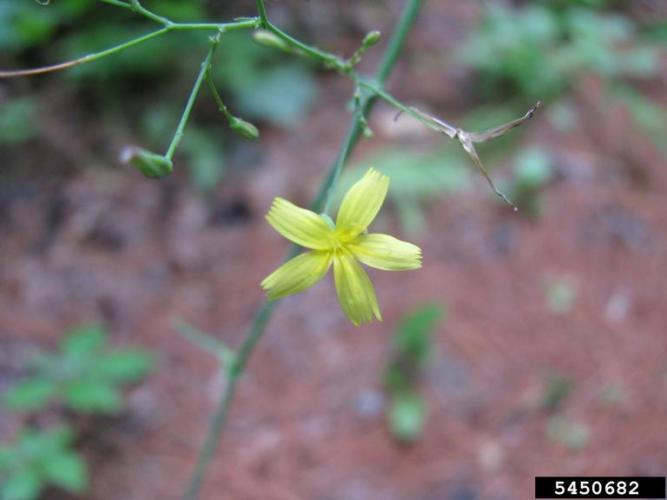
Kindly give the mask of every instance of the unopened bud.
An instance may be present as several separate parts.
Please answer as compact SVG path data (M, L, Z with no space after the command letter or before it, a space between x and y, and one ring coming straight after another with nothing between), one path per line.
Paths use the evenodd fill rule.
M363 129L362 133L365 139L370 139L374 137L374 133L372 129L369 126L365 126Z
M267 30L258 30L253 33L253 39L261 45L265 46L279 49L285 51L290 51L291 47L282 39L273 33Z
M235 117L230 121L230 128L244 138L254 140L259 138L259 132L256 126L251 123L239 118Z
M173 165L172 161L164 156L136 146L129 146L121 153L121 161L131 165L143 173L146 177L153 178L160 178L170 174L173 170Z
M367 33L362 42L362 47L363 45L366 49L378 43L381 37L381 35L380 31L374 30Z

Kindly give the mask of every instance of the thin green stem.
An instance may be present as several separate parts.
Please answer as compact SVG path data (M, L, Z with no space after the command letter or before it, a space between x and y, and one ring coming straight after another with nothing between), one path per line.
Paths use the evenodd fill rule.
M265 4L264 0L256 0L256 5L259 16L260 21L259 22L261 28L268 28L269 22Z
M211 418L208 430L187 488L183 496L183 500L194 500L198 498L208 466L216 451L220 436L225 426L228 414L235 395L238 380L244 370L248 360L262 334L276 304L265 300L257 311L246 337L232 365L225 368L226 380L222 396Z
M374 100L371 96L363 96L359 105L355 111L353 119L333 166L329 173L325 182L320 190L311 206L314 212L329 213L332 196L345 163L363 131L363 119L370 110Z
M235 395L237 384L258 342L264 334L266 326L275 308L275 304L265 300L256 313L238 352L233 365L226 370L227 381L213 415L190 482L183 497L184 500L195 500L198 496L209 464L216 450L226 423L231 405ZM362 97L353 117L344 141L339 150L337 157L311 206L316 211L330 202L331 194L344 165L361 135L363 119L371 109L375 101L375 96L367 93ZM400 51L413 25L422 0L410 0L398 24L375 78L379 83L384 83L396 62ZM300 251L297 246L292 246L287 255L288 260Z
M141 5L140 0L130 0L130 3L132 10L155 22L163 25L167 27L173 24L170 20L164 17L158 15L145 8Z
M132 10L132 6L128 3L124 1L120 0L100 0L101 2L109 4L115 6Z
M431 122L424 118L424 116L411 107L404 104L395 98L375 82L370 81L360 77L356 77L355 80L358 85L366 89L393 106L401 112L403 112L411 116L426 126L434 130L438 130Z
M285 41L292 46L313 59L344 73L348 71L348 66L344 60L333 54L321 50L315 47L306 44L296 39L273 24L268 21L266 28L277 36Z
M382 87L395 65L401 50L414 23L422 4L422 0L412 0L404 11L384 53L374 79L377 83L371 90L372 94L365 93L361 96L352 125L348 131L347 137L341 149L329 179L329 186L321 192L317 199L322 198L321 202L316 204L315 208L318 212L321 204L325 213L329 211L333 193L344 165L352 149L358 140L364 128L364 119L374 104L377 97L384 93Z
M5 78L11 78L37 75L59 71L83 64L94 62L105 57L110 56L163 35L172 31L212 31L225 32L244 29L251 29L256 27L259 18L250 18L239 21L226 23L174 23L155 31L104 50L86 55L76 59L56 64L35 68L19 70L10 70L0 71L0 79Z
M257 27L260 18L254 17L237 21L225 23L174 23L170 26L170 30L175 31L194 31L198 30L207 31L220 31L224 33L231 31L247 29L253 29Z
M219 94L212 75L210 65L206 73L206 80L210 91L217 105L220 112L222 112L226 119L230 122L235 118L229 111L227 107Z
M203 60L198 74L187 101L185 107L178 125L171 142L164 156L171 161L177 147L181 140L195 102L200 90L206 74L208 73L213 55L220 41L221 31L217 35L211 38L211 43L207 54Z
M395 31L392 36L385 51L376 74L376 80L383 85L391 72L404 45L405 41L415 22L422 5L422 0L411 0L404 11Z
M170 31L167 27L158 30L128 41L110 48L69 61L48 66L23 70L0 71L0 78L7 78L36 75L46 73L57 71L83 64L93 62L105 57L112 55L165 34Z

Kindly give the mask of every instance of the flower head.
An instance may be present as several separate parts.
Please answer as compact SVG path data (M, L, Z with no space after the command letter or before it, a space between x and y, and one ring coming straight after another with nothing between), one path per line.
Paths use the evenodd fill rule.
M266 218L272 227L289 240L309 250L288 261L262 281L261 285L271 301L300 292L312 286L325 276L332 265L338 299L345 314L356 325L382 319L373 285L360 263L382 270L393 271L417 269L421 267L421 250L417 246L385 234L374 233L368 234L367 229L378 213L385 199L389 185L388 177L371 168L346 194L341 204L335 224L327 217L299 207L282 198L275 198Z

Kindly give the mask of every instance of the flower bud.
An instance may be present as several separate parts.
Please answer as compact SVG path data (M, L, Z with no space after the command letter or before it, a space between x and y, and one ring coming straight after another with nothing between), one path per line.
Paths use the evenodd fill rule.
M247 139L255 140L259 138L259 132L256 126L251 123L237 117L233 117L229 123L231 129L243 137Z
M381 37L381 35L380 31L375 30L367 33L362 42L362 46L366 48L368 48L378 43Z
M273 33L267 30L258 30L253 33L253 39L261 45L265 46L279 49L285 51L290 51L291 47L282 39Z
M121 160L125 163L129 164L141 171L146 177L153 178L160 178L170 174L173 170L173 165L172 161L163 155L157 154L143 148L133 146L129 146L121 153Z
M363 138L370 139L374 137L374 133L372 129L369 126L365 125L362 131Z

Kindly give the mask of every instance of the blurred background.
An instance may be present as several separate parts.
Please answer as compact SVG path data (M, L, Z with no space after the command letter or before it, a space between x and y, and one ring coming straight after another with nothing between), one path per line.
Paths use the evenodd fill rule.
M308 292L281 301L240 385L228 427L208 474L202 498L357 500L491 500L532 498L534 475L664 475L667 468L667 196L667 86L667 3L660 0L483 1L429 0L386 88L402 101L469 129L480 130L522 115L539 99L545 105L527 125L478 149L497 182L520 207L518 214L498 201L458 146L379 102L369 120L375 137L361 141L341 182L341 193L372 164L393 178L389 202L374 227L416 242L424 252L424 269L403 274L371 272L385 321L355 329L339 310L330 276ZM307 62L255 44L248 32L226 34L215 59L215 78L232 112L258 125L262 138L252 143L231 133L204 87L175 159L175 174L160 181L147 179L118 160L128 143L163 152L169 142L207 46L206 33L175 33L98 62L57 74L0 81L0 430L0 496L17 499L176 499L183 491L224 380L215 357L192 341L200 330L236 347L263 297L258 283L280 263L288 244L263 221L274 195L307 206L335 157L349 121L350 81ZM153 27L126 11L90 0L55 0L45 7L33 1L0 0L0 68L25 68L67 60L145 33ZM381 29L386 39L365 56L360 69L372 73L404 0L274 0L267 5L274 23L326 50L349 56L370 29ZM175 20L224 20L255 13L253 1L146 0L146 5Z

